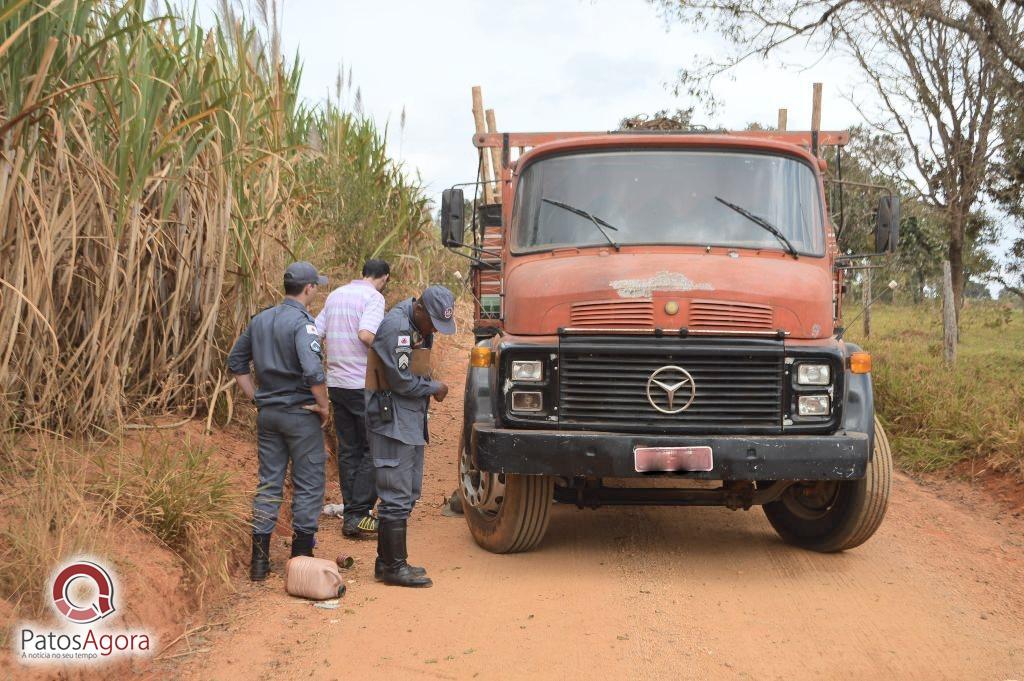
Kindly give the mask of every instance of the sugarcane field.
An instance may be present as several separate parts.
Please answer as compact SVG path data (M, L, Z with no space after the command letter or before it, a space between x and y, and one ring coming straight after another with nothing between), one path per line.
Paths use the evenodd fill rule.
M0 0L0 678L23 680L473 679L1024 680L1024 108L1024 4L1003 0L544 0L367 3L341 0Z

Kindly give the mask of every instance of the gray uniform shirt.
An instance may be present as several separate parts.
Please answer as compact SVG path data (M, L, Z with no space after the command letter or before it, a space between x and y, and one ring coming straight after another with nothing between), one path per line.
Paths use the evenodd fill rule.
M287 297L281 303L254 316L229 353L228 366L230 373L238 375L251 373L250 364L254 365L257 384L255 399L258 408L295 408L314 403L311 387L325 382L321 346L314 319L302 304Z
M376 403L375 393L367 391L367 426L370 431L389 437L409 445L424 445L428 440L427 421L427 409L430 397L440 386L439 382L413 374L411 370L411 355L413 347L421 340L420 348L432 348L433 334L421 338L412 321L412 314L415 298L410 298L395 305L385 316L375 336L372 347L380 358L393 397L394 407L394 418L389 422L382 422L379 418L379 407Z

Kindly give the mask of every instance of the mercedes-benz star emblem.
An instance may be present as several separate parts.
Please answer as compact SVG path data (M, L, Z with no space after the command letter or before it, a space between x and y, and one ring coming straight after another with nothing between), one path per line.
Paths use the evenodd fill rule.
M696 397L696 386L690 373L678 366L670 365L662 367L651 374L646 385L646 393L648 400L655 410L665 414L676 414L688 409ZM656 386L667 396L667 408L660 406L652 394L652 386ZM685 402L680 406L675 405L685 397Z

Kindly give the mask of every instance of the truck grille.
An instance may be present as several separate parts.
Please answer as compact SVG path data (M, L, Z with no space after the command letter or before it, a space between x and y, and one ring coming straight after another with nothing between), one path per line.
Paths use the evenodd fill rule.
M567 337L561 340L559 366L559 427L636 432L781 433L784 367L782 342L777 340L620 338ZM696 396L688 409L676 414L664 414L654 409L646 397L647 381L656 370L669 365L679 366L689 372L696 387ZM652 393L662 406L660 389L652 385Z
M651 300L626 300L620 301L612 300L608 301L582 302L573 304L570 313L570 325L574 327L587 328L651 328L654 322L653 304Z
M689 327L696 329L741 330L771 330L773 326L773 315L772 308L767 306L747 303L709 300L692 300L690 306Z

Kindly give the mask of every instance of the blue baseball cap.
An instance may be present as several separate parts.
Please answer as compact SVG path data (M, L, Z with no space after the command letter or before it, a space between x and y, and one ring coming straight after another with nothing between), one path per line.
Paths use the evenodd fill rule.
M284 275L284 282L286 285L291 283L304 285L313 284L324 286L328 285L328 277L319 274L317 270L311 263L304 261L291 263L287 268Z
M445 287L438 285L432 285L423 291L420 297L420 301L428 313L436 330L445 335L450 335L456 333L456 325L454 319L454 312L455 298L451 291Z

